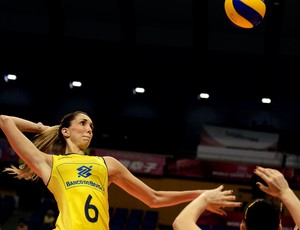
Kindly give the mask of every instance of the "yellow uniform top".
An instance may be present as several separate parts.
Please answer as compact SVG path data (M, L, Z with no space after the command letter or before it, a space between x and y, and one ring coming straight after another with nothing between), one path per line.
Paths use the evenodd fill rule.
M108 176L107 167L103 158L102 157L72 154L68 155L53 155L53 160L52 173L47 187L53 194L58 206L59 214L56 223L56 230L109 230L109 216L108 191Z

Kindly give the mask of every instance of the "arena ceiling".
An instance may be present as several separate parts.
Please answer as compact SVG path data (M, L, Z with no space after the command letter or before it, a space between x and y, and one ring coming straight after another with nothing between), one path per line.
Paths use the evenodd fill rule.
M298 84L300 54L299 1L281 0L266 1L267 10L264 20L254 29L243 29L233 26L225 14L224 7L224 0L211 0L207 1L189 0L164 1L160 0L130 0L126 1L116 0L105 1L95 0L88 1L70 0L2 0L0 4L0 45L1 53L0 74L15 73L18 77L18 82L0 82L1 113L14 113L35 119L44 120L50 123L55 122L66 112L76 109L85 110L91 113L99 128L93 145L101 147L132 149L140 151L190 156L194 154L198 143L202 124L252 129L254 122L261 125L264 130L281 133L281 150L298 153L297 141L300 136L300 95ZM73 79L83 81L83 86L80 90L68 88L69 82ZM211 93L210 101L197 101L197 94L203 91ZM146 95L132 95L132 89L136 86L146 87ZM273 104L266 106L261 106L260 97L271 97Z

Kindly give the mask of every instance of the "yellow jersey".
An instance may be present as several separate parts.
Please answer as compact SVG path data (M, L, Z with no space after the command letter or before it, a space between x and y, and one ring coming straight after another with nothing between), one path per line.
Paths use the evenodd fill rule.
M109 215L108 192L108 175L106 163L102 157L73 154L69 154L67 155L53 155L53 161L52 172L47 186L54 196L55 200L56 200L59 212L55 227L56 230L109 230Z

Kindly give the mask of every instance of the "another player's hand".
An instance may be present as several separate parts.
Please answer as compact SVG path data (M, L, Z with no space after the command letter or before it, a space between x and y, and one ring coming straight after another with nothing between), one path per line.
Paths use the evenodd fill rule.
M259 167L258 167L253 171L257 175L267 183L267 186L266 186L260 182L256 183L259 188L264 192L272 196L280 198L285 191L289 190L289 186L287 181L284 176L281 172L275 169Z
M243 204L241 202L237 202L236 200L236 196L231 194L233 194L233 190L224 190L223 192L224 185L220 185L219 187L215 189L207 190L203 193L208 204L206 208L208 211L221 215L226 215L224 208L228 207L232 208L235 207L239 207Z

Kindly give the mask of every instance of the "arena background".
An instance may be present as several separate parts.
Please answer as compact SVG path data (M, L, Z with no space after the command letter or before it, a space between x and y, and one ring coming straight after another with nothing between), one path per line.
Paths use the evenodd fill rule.
M299 40L300 36L298 13L300 6L297 1L283 0L266 1L267 11L263 22L253 29L243 29L233 26L225 14L223 0L207 1L188 0L182 1L90 1L86 2L65 0L46 1L34 0L30 1L4 0L0 2L0 48L1 52L0 73L0 113L15 115L50 124L56 124L64 113L76 110L84 110L90 114L95 124L95 135L91 146L96 148L121 150L161 155L179 159L183 158L194 159L197 155L197 148L200 143L202 127L208 125L218 127L279 134L277 152L291 154L298 159L299 153L300 123L300 99L298 82L300 54ZM138 86L145 87L145 95L133 94L133 89ZM17 81L7 82L3 79L6 74L16 74ZM82 88L70 88L69 83L74 80L82 81ZM199 100L198 95L202 92L210 93L209 100ZM261 97L270 97L272 104L261 104Z

